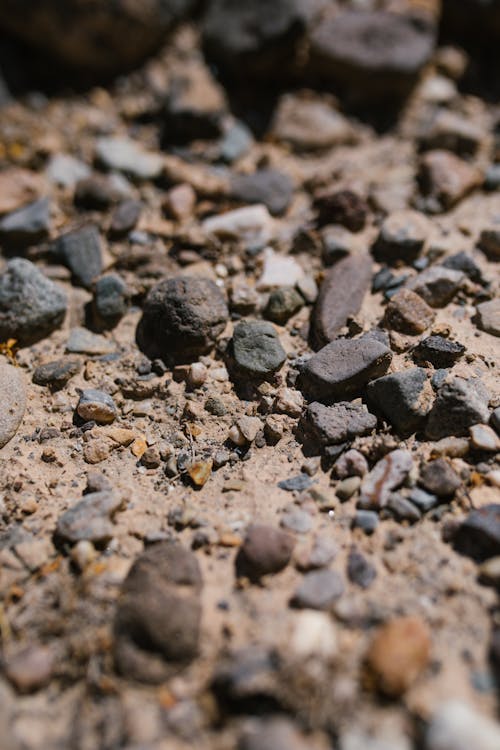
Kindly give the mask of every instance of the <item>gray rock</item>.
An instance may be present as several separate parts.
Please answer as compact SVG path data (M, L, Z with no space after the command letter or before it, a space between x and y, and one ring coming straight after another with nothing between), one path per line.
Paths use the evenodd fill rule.
M437 396L428 418L426 433L430 439L435 440L449 436L467 436L469 427L478 423L487 423L489 419L489 412L488 407L489 393L480 379L466 379L459 377L455 377L441 384Z
M218 145L219 153L219 158L225 162L232 163L245 155L250 149L254 142L253 134L249 128L241 121L235 121L227 128Z
M266 306L264 310L264 316L268 319L280 325L284 325L290 317L303 307L303 298L294 287L282 287L271 292Z
M95 326L100 330L108 330L115 327L126 313L128 309L128 289L126 283L116 274L108 274L98 279L95 285L94 294L92 305L93 321Z
M368 471L368 464L365 457L358 450L350 449L341 455L335 463L334 466L334 474L340 479L344 479L348 477L356 476L363 477Z
M357 510L357 511L352 523L353 528L359 528L363 530L365 534L369 535L373 533L379 524L379 518L376 512L369 510Z
M414 291L426 301L428 305L434 308L444 307L452 300L459 288L464 278L463 272L439 266L432 266L409 280L406 284L406 288Z
M100 424L108 424L113 422L118 415L118 410L111 396L104 392L94 389L88 389L81 392L77 408L77 412L80 417L86 421L94 421Z
M413 433L422 428L434 400L434 393L426 370L421 368L413 368L402 372L389 374L368 384L367 393L370 402L379 408L398 433L405 436Z
M134 229L140 217L142 210L142 204L138 201L131 198L120 203L113 212L109 229L109 236L113 239L121 239Z
M291 721L285 718L269 718L267 719L256 719L252 724L245 728L238 742L238 750L310 750L310 744L305 740Z
M79 359L61 359L40 365L34 371L32 381L37 385L44 386L48 386L54 389L62 388L69 380L81 370L82 364Z
M48 237L50 229L50 203L48 198L42 198L37 201L21 208L16 211L5 216L0 221L0 245L9 248L24 248L38 243Z
M60 262L69 268L76 283L87 288L91 286L93 281L100 275L103 269L102 249L99 231L95 226L90 225L67 233L59 237L54 244L54 251Z
M368 434L376 427L377 421L376 417L368 412L365 406L347 402L341 402L328 406L313 401L307 408L301 424L307 435L322 446L339 444L351 441L354 437Z
M376 569L361 553L354 549L352 549L349 553L347 561L347 575L349 580L364 589L369 588L372 584L377 576L377 572Z
M298 386L307 398L313 400L322 400L345 396L360 390L371 380L380 376L385 373L392 359L392 353L388 347L372 338L365 337L357 340L341 339L333 341L308 360L301 372L298 379Z
M41 273L38 268L29 261L21 258L14 258L8 262L4 271L0 276L0 342L13 338L23 347L44 338L61 325L65 316L67 305L66 295L59 287Z
M268 377L281 368L286 359L286 354L280 342L279 336L271 323L257 321L242 321L235 326L231 346L231 352L238 370L249 377Z
M72 188L81 180L90 176L91 172L90 168L83 162L68 154L60 153L51 156L46 168L46 175L49 181L56 185L67 188Z
M269 701L270 705L275 705L279 698L278 688L279 670L275 651L260 645L255 645L234 651L218 665L212 683L212 688L215 695L223 705L232 705L238 709L248 705L249 701Z
M439 503L439 498L435 495L429 493L416 486L411 491L408 499L424 513L430 510Z
M481 127L461 114L444 108L438 108L424 125L419 136L419 146L424 149L444 149L462 155L470 156L475 154L480 144L484 139L485 135Z
M51 678L54 666L55 656L51 648L31 643L12 654L7 655L5 666L5 673L7 677L19 693L24 694L32 693L47 685Z
M476 282L481 282L482 278L481 270L474 260L474 259L471 255L464 251L460 251L446 258L442 262L442 266L455 270L461 271L472 280Z
M145 151L138 142L124 138L116 137L103 137L97 140L96 149L96 159L105 169L120 171L137 180L153 180L160 176L163 169L164 160L161 154Z
M110 519L122 504L121 498L109 491L89 493L81 500L76 502L64 513L58 519L55 532L56 541L68 542L74 544L81 540L87 540L97 544L105 544L113 537L114 527Z
M400 210L392 213L383 221L379 234L373 247L373 254L377 260L393 262L399 260L408 264L417 258L423 248L431 229L429 221L423 214L413 210Z
M500 745L500 726L497 722L478 712L466 703L458 700L451 700L438 705L427 729L425 740L425 750L468 750L473 747L477 750L496 750ZM487 4L484 8L489 8L491 4Z
M84 328L79 327L71 329L66 346L66 351L72 353L77 353L93 355L102 355L109 354L115 351L115 347L113 343L101 335L93 333Z
M479 304L476 309L477 315L477 324L480 329L494 336L500 336L500 298L495 298L495 299Z
M303 579L296 590L291 600L291 606L298 608L305 608L319 610L328 610L344 592L344 583L341 576L337 572L326 569L311 572L304 575Z
M455 533L453 539L454 545L458 551L479 561L500 555L500 504L489 504L478 509L471 511Z
M375 466L363 480L360 490L360 498L357 505L363 509L380 509L386 505L392 492L403 484L413 466L413 460L411 454L405 449L396 449L377 462Z
M307 473L302 473L298 475L282 481L278 482L278 486L279 488L289 492L293 492L296 491L301 492L309 488L313 484L313 480Z
M329 103L320 98L302 97L293 93L287 93L281 97L273 117L271 133L274 139L288 143L297 151L306 151L323 149L354 140L354 131L348 120Z
M245 204L264 204L273 215L279 215L284 213L290 204L293 194L293 184L289 176L275 169L261 169L252 174L236 174L231 178L230 187L231 197Z
M268 525L254 524L248 528L243 544L240 548L236 561L236 568L238 575L245 575L252 579L258 579L264 575L277 573L287 566L290 561L295 542L292 536L286 532Z
M434 335L421 340L413 352L414 360L421 363L430 363L436 368L447 368L451 367L462 357L465 352L465 346L439 335Z
M304 534L308 533L311 529L313 524L311 514L299 508L292 508L284 513L280 521L280 525L284 528L295 533Z
M440 458L425 464L421 469L419 477L419 483L430 493L439 497L451 497L462 484L460 477L446 459Z
M80 180L75 187L74 198L74 203L77 208L92 211L104 211L119 199L120 195L115 186L112 178L108 175L95 174Z
M499 406L492 411L490 418L490 422L492 426L496 431L499 435L500 433L500 406Z
M399 521L407 521L411 523L415 523L420 520L422 514L418 508L408 499L397 493L392 493L389 497L386 507Z
M0 421L0 449L4 447L15 435L21 423L25 412L27 395L25 382L23 374L21 370L5 362L0 360L0 392L1 396Z

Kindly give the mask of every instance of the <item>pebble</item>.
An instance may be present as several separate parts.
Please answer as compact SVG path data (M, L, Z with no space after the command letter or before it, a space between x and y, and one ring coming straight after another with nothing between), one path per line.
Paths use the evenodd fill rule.
M297 549L295 555L295 562L298 569L304 571L326 567L330 564L337 554L337 545L327 536L317 535L313 541L312 546L302 546Z
M219 150L219 158L223 161L229 163L233 163L248 153L254 142L252 131L242 122L237 120L232 122L223 135L218 144Z
M118 415L117 408L111 396L104 392L94 389L89 389L81 391L76 413L85 421L94 421L100 424L108 424L113 422Z
M337 632L329 614L312 610L304 610L294 614L294 625L290 639L287 644L292 655L301 660L317 658L324 662L329 661L338 654L338 639ZM275 746L271 746L269 750L275 750ZM288 744L284 750L289 750Z
M381 627L375 635L367 653L366 662L379 690L390 697L397 697L402 695L407 691L429 664L431 653L431 637L427 625L420 619L416 617L400 617L392 620Z
M44 687L50 682L54 668L54 655L51 649L47 646L31 644L26 646L16 653L11 655L7 655L5 663L5 673L7 678L19 693L24 694L32 693Z
M265 719L258 719L253 721L242 733L238 741L237 750L309 750L310 746L291 721L285 718L271 718Z
M349 580L364 589L368 589L377 577L377 572L375 567L360 553L354 549L351 549L348 555L347 562L347 575Z
M421 519L421 511L408 499L397 493L391 493L387 502L387 507L399 521L407 521L410 523L415 523Z
M240 322L235 326L231 346L231 353L238 371L247 376L263 378L268 377L281 368L286 359L286 355L274 326L270 323L262 321L253 321L249 320Z
M390 495L393 491L402 485L413 467L413 460L411 455L406 449L396 449L378 461L372 470L364 478L360 490L360 498L357 505L363 509L380 509L386 505Z
M86 494L83 499L73 503L58 519L55 532L56 539L74 544L83 539L101 545L107 543L113 537L114 527L110 519L122 504L122 499L109 490Z
M337 460L334 465L334 474L340 479L344 479L353 476L363 477L368 471L368 464L365 457L358 451L354 449L347 450Z
M347 189L339 190L335 190L327 189L316 194L314 202L314 205L318 212L317 221L318 226L322 227L326 225L340 225L352 232L359 232L364 228L369 214L369 206L365 199L360 195L352 190Z
M290 92L281 96L273 116L271 128L271 134L274 139L290 144L293 149L298 152L320 150L341 144L348 143L354 139L353 130L348 120L329 103L320 98L304 97Z
M465 346L439 335L433 335L422 340L413 351L413 357L415 361L422 363L431 363L435 369L446 368L450 368L462 357L466 350Z
M500 189L500 164L496 163L490 165L487 169L485 175L484 186L486 190L491 191L495 191Z
M147 683L157 684L172 676L183 666L192 661L198 655L200 636L200 625L202 610L200 595L203 583L199 566L195 555L177 542L163 541L152 545L135 560L123 584L114 622L114 656L119 672L126 677Z
M372 251L376 260L388 262L402 261L408 264L415 260L421 252L430 233L430 223L425 215L417 211L404 209L391 213L382 223L379 234L374 244Z
M311 516L309 513L299 508L293 508L293 509L286 511L283 515L280 521L280 525L284 528L295 533L302 534L307 534L311 529L313 524Z
M263 263L262 274L257 281L256 288L259 291L268 291L286 284L292 286L300 282L304 275L302 268L293 257L280 254L270 248L266 248L263 252L262 257Z
M301 415L304 404L304 400L301 393L293 388L284 387L278 390L274 404L274 410L279 413L287 414L295 417Z
M98 334L93 333L85 328L77 327L71 329L66 346L66 351L70 353L74 353L94 355L103 355L110 354L115 351L115 346L113 342Z
M460 437L468 435L469 427L475 424L482 423L486 424L489 420L489 394L482 381L476 378L466 379L457 376L444 382L438 390L437 396L428 418L426 433L430 439L435 440L449 436L455 436Z
M276 706L278 669L275 651L258 644L234 651L217 666L212 683L212 688L217 699L224 705L232 705L238 712L245 706L256 701L260 704L263 699L266 705Z
M191 185L187 183L182 183L175 186L168 191L163 202L163 210L167 216L177 221L183 221L189 218L193 214L197 201L196 193Z
M494 298L496 299L479 304L476 309L477 315L477 324L479 329L488 333L494 336L500 336L500 298Z
M500 555L500 504L489 504L470 512L453 536L453 544L458 551L478 561L482 561Z
M126 313L128 309L128 287L121 277L114 273L110 273L98 279L95 284L92 305L93 324L99 330L109 330L115 327Z
M352 440L357 436L369 434L377 426L377 420L375 416L369 413L365 406L345 401L329 406L316 402L311 403L306 410L301 424L308 436L321 446L340 444Z
M482 180L481 172L474 166L463 160L451 152L443 150L433 150L427 152L421 157L419 171L419 180L423 195L427 197L426 208L434 213L449 210L473 190L481 184Z
M296 491L301 492L307 489L312 486L313 482L312 478L306 473L302 473L294 477L278 482L278 487L286 491L292 492Z
M390 374L369 383L367 389L368 398L384 415L397 432L402 435L409 435L421 429L430 410L434 399L434 393L426 370L422 368L412 368L398 373Z
M116 137L102 137L97 140L95 152L97 161L106 169L122 172L137 180L154 180L162 174L164 160L161 154L145 151L139 143L126 138Z
M331 266L350 254L355 255L356 251L355 235L343 227L338 225L330 225L321 229L320 234L322 249L322 256L325 266Z
M137 329L137 340L140 347L150 359L160 358L167 362L188 362L209 351L225 328L229 314L225 299L216 284L208 278L189 276L175 276L162 281L152 288L146 298L143 308L143 314Z
M311 322L313 338L317 346L322 346L334 340L339 332L347 323L349 318L358 314L366 294L370 287L372 271L372 261L367 253L353 253L341 259L328 270L321 285Z
M4 271L0 276L0 342L13 338L22 346L29 345L44 338L61 325L67 311L67 299L65 293L54 283L43 275L41 271L29 261L23 258L14 258L7 263Z
M420 511L424 513L429 511L439 503L439 498L435 495L425 491L418 487L414 487L410 492L409 499L414 506L417 506Z
M474 155L478 150L480 143L484 140L485 134L482 129L471 120L458 113L451 110L442 108L438 109L422 129L419 139L419 144L422 149L442 149L453 152L459 155L468 156Z
M139 201L132 199L127 199L118 204L112 214L108 232L110 237L115 240L120 239L126 236L136 227L142 212L142 205Z
M495 261L500 260L500 228L498 227L489 228L483 229L480 234L478 245L480 248L490 260Z
M266 206L257 204L237 209L205 219L200 226L207 237L214 236L222 240L230 240L240 242L246 247L258 249L264 248L273 237L275 232L274 222Z
M213 465L213 460L211 459L192 462L186 465L186 470L193 483L197 487L203 487L211 476ZM160 464L160 455L155 453L154 461L149 461L148 468L157 468ZM142 456L142 462L145 463L144 459L148 451Z
M478 424L470 426L469 430L473 447L479 450L494 452L500 451L500 439L492 428L487 425Z
M452 300L459 288L464 278L464 274L460 271L447 268L440 266L432 266L409 280L406 284L406 288L415 292L426 301L428 305L434 308L439 308L444 307Z
M379 523L379 517L376 512L368 510L357 510L352 523L353 528L361 528L365 534L370 535L375 531Z
M42 198L37 201L21 208L7 215L0 219L0 244L11 249L19 249L35 245L48 237L51 225L50 216L50 203L48 198Z
M451 700L438 705L429 723L425 738L425 750L469 750L473 748L477 750L497 750L500 746L500 724L481 714L466 703L458 700Z
M268 525L254 524L248 528L242 545L238 553L236 561L237 575L244 575L252 579L258 579L264 575L277 573L284 569L290 562L295 544L294 538L285 531Z
M270 295L266 306L263 313L264 317L279 325L283 325L296 313L303 307L303 298L294 287L287 286L272 291Z
M1 397L0 420L0 449L4 447L16 434L20 426L24 416L27 400L27 391L23 373L19 368L0 360L0 391Z
M236 200L245 204L260 204L265 205L272 215L280 215L286 211L292 199L293 193L293 184L289 176L275 169L261 169L251 174L236 174L231 178L230 189L231 196Z
M243 416L237 420L229 432L229 438L235 445L242 446L252 443L255 439L262 428L262 421L257 417Z
M322 400L337 397L341 397L358 391L371 380L384 374L389 366L392 358L392 353L388 347L373 338L364 337L360 339L338 339L327 345L309 359L299 375L298 386L307 398L311 400Z
M337 486L335 491L338 498L343 502L348 500L358 491L361 484L361 478L357 476L352 476L345 479L341 480Z
M451 497L461 485L461 479L446 459L439 458L435 460L427 463L421 468L419 478L419 483L430 493L439 497Z
M81 180L85 179L91 175L91 171L87 164L68 154L60 153L52 155L48 161L45 173L48 180L52 183L61 187L68 188L72 188Z
M73 546L71 553L71 560L82 573L97 557L97 552L92 542L85 540L81 540Z
M103 269L103 263L101 239L97 227L90 225L67 233L59 237L54 244L54 251L59 261L70 269L74 282L89 289L93 282L101 273Z
M416 293L408 289L401 289L391 298L387 306L384 319L386 325L390 328L401 333L409 335L417 335L422 333L434 322L435 314L431 307Z
M468 277L475 282L481 282L482 278L481 270L471 255L464 251L461 251L446 258L441 262L443 267L461 271Z
M496 431L499 435L500 433L500 406L499 406L492 411L490 418L490 422L492 426Z
M302 609L327 610L331 608L344 592L344 583L340 574L335 571L326 569L322 570L314 571L305 574L301 582L292 597L290 603L292 607Z
M61 388L75 375L81 370L82 364L78 359L60 359L55 361L49 362L41 365L36 368L33 374L32 380L36 385L45 386L49 386L55 390Z
M76 185L74 195L74 203L77 208L87 210L104 211L119 199L119 194L111 176L98 174L100 175L92 175L80 180Z

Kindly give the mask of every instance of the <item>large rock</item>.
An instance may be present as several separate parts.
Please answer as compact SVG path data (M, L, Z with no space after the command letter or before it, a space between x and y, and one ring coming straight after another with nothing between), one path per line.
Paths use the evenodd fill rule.
M23 374L20 369L4 362L0 361L0 392L1 396L0 419L0 449L9 442L16 433L20 425L24 415L26 406L26 387Z

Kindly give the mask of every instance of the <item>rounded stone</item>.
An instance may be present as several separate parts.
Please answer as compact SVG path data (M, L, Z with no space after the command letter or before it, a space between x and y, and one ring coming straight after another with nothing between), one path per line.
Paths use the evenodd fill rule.
M2 405L0 412L0 449L4 447L15 435L20 425L24 415L26 406L26 388L24 378L21 370L7 363L0 362L0 390Z
M300 294L292 287L282 287L272 292L271 293L264 312L265 317L278 324L284 325L290 317L300 310L303 305L303 300Z
M236 364L239 369L250 376L265 377L277 371L285 362L286 354L281 344L277 333L271 323L258 321L242 321L235 327L232 342L232 353Z
M253 579L268 574L277 573L287 566L291 558L294 546L294 538L286 532L268 525L256 524L249 527L244 541L237 558L236 563L237 573L244 575Z
M89 389L81 392L80 399L77 408L78 415L86 421L94 421L100 424L108 424L113 422L117 416L117 409L112 397L101 391L93 389Z

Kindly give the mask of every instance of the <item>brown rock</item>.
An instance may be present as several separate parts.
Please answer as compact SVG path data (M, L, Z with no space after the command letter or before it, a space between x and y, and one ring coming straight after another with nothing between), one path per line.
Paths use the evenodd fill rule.
M447 211L473 190L481 184L481 173L477 168L464 161L450 152L442 150L432 150L423 155L420 162L419 180L423 194L427 197L427 209L434 212Z
M28 170L17 168L11 168L3 171L0 175L0 215L10 213L17 210L28 204L32 203L42 196L45 191L46 187L42 178L37 174Z
M435 315L434 311L430 307L419 295L412 291L407 289L402 289L392 297L386 309L384 321L387 326L403 334L416 335L424 332L433 322Z
M295 542L291 535L279 529L266 525L256 524L249 527L236 561L237 574L254 578L259 578L264 575L278 572L287 566L291 558Z

